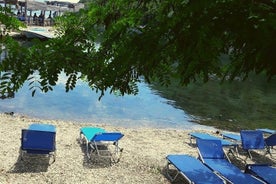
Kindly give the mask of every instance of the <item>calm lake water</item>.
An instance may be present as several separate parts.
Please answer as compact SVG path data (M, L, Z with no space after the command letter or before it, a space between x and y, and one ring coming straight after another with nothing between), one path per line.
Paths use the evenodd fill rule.
M193 129L200 127L205 128L211 128L195 124L195 123L189 121L193 118L183 111L183 110L173 107L174 102L166 99L158 95L156 91L152 90L144 83L139 84L139 94L137 95L116 96L112 94L106 93L104 97L99 101L98 98L100 94L98 94L90 89L85 82L78 82L78 84L74 90L66 93L64 88L65 80L64 76L60 78L59 82L52 92L42 93L37 91L34 97L31 96L31 92L28 88L28 84L24 85L15 95L15 98L2 100L0 104L0 112L16 112L14 113L45 119L50 119L67 120L79 122L91 122L112 124L116 126L133 127L138 127L145 126L161 128L170 128Z

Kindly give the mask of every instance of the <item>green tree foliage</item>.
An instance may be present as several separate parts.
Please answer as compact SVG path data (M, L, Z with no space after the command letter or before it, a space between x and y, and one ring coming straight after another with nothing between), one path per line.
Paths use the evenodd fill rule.
M1 71L10 72L1 80L8 81L1 85L2 89L8 89L17 90L27 79L34 94L37 88L46 92L56 84L59 72L66 72L68 79L66 86L67 91L74 89L77 80L86 80L92 88L101 92L101 97L107 90L119 92L123 95L138 92L136 84L142 78L149 82L156 79L163 85L169 84L172 76L180 79L180 84L185 85L199 78L207 81L211 75L223 79L233 79L238 76L245 79L250 71L257 73L264 72L268 79L276 75L275 49L276 45L276 18L275 14L276 0L199 0L195 1L183 0L94 0L84 9L77 13L67 14L57 20L57 31L58 37L45 42L37 42L31 47L25 49L23 53L14 51L2 62L0 67ZM223 54L230 58L229 62L224 62L220 59ZM39 80L32 75L39 72Z
M6 61L4 62L0 61L0 89L1 95L0 93L0 98L4 98L8 96L13 96L14 89L18 89L20 87L19 84L21 80L14 80L14 76L13 78L11 74L16 75L17 71L17 66L18 60L22 55L21 48L20 50L20 45L14 40L10 37L11 30L12 31L18 31L20 26L21 27L25 27L23 23L18 20L15 17L13 13L10 8L6 5L4 7L0 6L0 42L1 58L5 56L6 56ZM7 70L6 69L7 64L11 59L11 65L15 66L14 68L13 66L14 71L10 73L2 72ZM8 49L9 51L9 56L6 55ZM7 67L10 68L12 67Z
M0 6L0 17L1 33L0 32L1 36L2 37L8 34L12 30L18 30L20 26L24 27L24 25L14 17L14 15L9 7L7 5L5 6Z

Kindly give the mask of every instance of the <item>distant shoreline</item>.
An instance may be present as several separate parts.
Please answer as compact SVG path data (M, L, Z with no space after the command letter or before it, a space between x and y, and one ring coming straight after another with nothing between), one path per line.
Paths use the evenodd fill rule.
M109 118L89 119L77 119L79 118L74 119L60 118L60 119L48 117L41 116L33 116L22 113L17 113L12 111L2 112L0 111L0 115L2 113L2 114L14 116L23 117L30 119L36 119L48 121L53 121L72 122L79 124L85 124L93 122L94 123L100 125L108 125L116 127L131 128L145 128L162 129L166 129L191 130L204 129L212 131L216 131L216 128L211 126L199 124L198 121L187 121L190 123L187 125L180 126L175 126L173 123L170 127L170 123L164 124L164 122L159 124L157 124L159 123L154 121L137 119L138 120L128 119Z

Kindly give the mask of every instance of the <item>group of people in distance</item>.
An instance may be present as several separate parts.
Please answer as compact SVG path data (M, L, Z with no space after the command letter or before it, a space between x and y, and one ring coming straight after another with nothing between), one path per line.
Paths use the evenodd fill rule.
M39 16L38 17L36 13L34 13L33 20L33 24L35 25L44 26L45 24L45 15L41 12ZM49 21L49 25L52 25L53 21L51 13L50 13L47 19Z
M43 26L44 24L45 15L43 13L42 15L42 11L41 13L38 17L36 13L34 13L33 19L33 23L36 25Z
M41 12L39 16L38 17L36 13L35 12L33 16L32 23L33 25L44 26L45 26L45 16L41 10ZM22 21L26 21L27 19L26 15L24 14L26 13L22 13L19 11L18 10L17 15L18 20ZM52 25L53 23L53 19L51 14L51 12L46 20L47 20L47 25ZM28 18L28 23L30 23L30 17L28 17L29 19ZM58 13L54 12L54 16Z

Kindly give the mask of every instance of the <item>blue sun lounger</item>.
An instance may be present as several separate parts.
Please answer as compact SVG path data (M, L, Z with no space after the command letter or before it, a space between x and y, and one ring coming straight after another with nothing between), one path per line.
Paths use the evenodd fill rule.
M192 144L192 139L196 139L213 140L217 140L221 141L222 146L224 147L228 147L233 148L237 153L237 150L238 144L230 141L226 140L225 139L210 135L211 134L196 132L191 132L193 133L189 133L190 137L190 144Z
M197 145L200 158L201 161L216 173L218 174L230 183L237 183L235 184L246 183L254 184L265 183L260 180L247 173L243 173L240 169L231 163L227 156L223 151L221 141L217 140L209 140L197 139Z
M223 133L221 134L223 138L232 140L238 143L242 142L241 141L241 137L240 134L228 133Z
M113 162L117 162L120 160L120 156L117 155L120 153L122 153L123 149L119 147L119 140L124 136L122 133L118 132L103 132L101 133L95 134L93 138L90 141L90 147L92 148L91 153L96 152L96 155L99 157L109 157L112 163ZM112 150L107 147L112 146L113 148L113 150Z
M83 127L85 128L81 128L80 135L80 139L84 139L84 140L86 144L86 150L88 158L91 158L91 154L92 156L94 152L95 153L94 155L101 157L107 157L111 158L111 161L118 162L120 158L116 159L114 158L119 156L117 155L122 152L122 150L119 146L119 140L124 136L122 133L118 132L106 132L104 129L92 127ZM114 149L112 150L108 149L111 145ZM91 149L89 151L88 145Z
M251 159L252 157L251 151L254 150L259 150L264 151L265 149L265 143L262 132L259 130L242 130L240 131L242 146L243 150L245 150L248 154Z
M27 154L36 154L53 155L53 162L55 161L56 151L56 130L54 125L44 124L31 124L28 129L22 129L21 134L21 159L23 160L24 155Z
M253 175L259 178L269 184L271 184L276 183L276 168L269 165L263 164L248 164L246 167L245 172Z
M167 175L171 182L175 181L178 176L181 175L191 184L222 184L225 182L215 174L199 160L191 156L187 155L169 155L165 158L167 159L166 172ZM171 166L172 166L176 169L177 173L173 175L169 173Z

